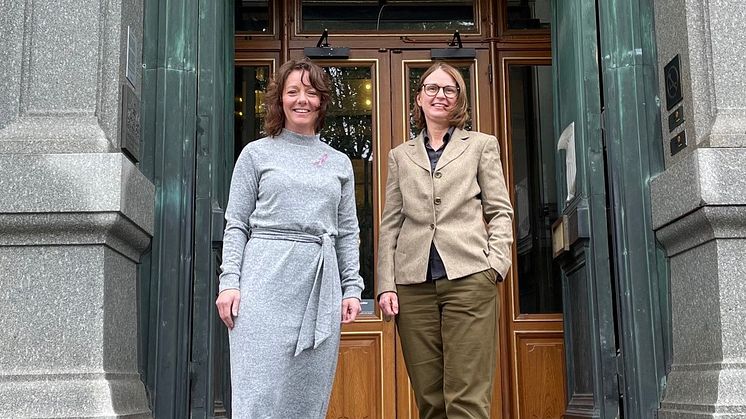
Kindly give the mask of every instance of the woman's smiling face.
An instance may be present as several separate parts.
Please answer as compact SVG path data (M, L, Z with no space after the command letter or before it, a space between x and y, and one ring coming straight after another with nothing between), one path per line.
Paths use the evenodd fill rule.
M315 134L315 125L319 114L320 98L318 93L315 88L311 85L308 73L302 70L295 70L290 73L285 81L282 96L282 102L285 119L285 128L291 131L301 134L311 135Z
M458 86L455 80L441 68L433 72L423 81L422 85L436 85L440 88L434 97L430 97L421 88L416 97L417 104L421 107L427 122L447 123L449 119L452 108L456 104L458 97L450 98L446 97L444 93L443 87L449 86L456 87Z

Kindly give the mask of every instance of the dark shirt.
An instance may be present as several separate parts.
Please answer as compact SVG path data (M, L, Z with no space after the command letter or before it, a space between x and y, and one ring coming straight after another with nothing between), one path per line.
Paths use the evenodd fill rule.
M431 243L426 280L431 281L445 278L447 277L445 268L442 260L433 242ZM455 127L451 127L444 136L443 140L443 144L438 150L434 150L429 144L429 136L427 129L423 130L423 136L427 153L430 161L431 171L431 176L434 172L438 162L450 140Z

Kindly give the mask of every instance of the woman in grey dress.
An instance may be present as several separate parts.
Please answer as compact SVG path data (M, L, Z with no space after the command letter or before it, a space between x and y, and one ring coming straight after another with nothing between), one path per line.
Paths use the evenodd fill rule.
M330 98L328 80L322 69L307 60L290 61L280 67L266 94L267 115L264 128L269 136L248 144L241 153L234 170L226 213L222 271L216 304L221 318L229 329L232 390L232 414L234 419L277 419L324 418L336 369L341 323L353 322L359 313L363 282L359 274L358 226L355 203L353 169L348 157L322 142L319 135Z

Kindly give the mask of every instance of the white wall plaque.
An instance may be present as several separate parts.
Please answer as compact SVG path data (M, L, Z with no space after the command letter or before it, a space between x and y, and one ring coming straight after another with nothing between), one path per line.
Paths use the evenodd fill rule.
M567 194L566 203L571 201L575 195L576 173L576 160L574 138L575 137L574 122L572 122L565 128L559 138L557 149L566 151L566 172Z

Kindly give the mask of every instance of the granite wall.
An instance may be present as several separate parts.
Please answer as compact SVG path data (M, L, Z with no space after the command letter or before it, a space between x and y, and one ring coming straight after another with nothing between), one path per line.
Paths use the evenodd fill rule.
M670 269L673 340L673 364L669 373L665 396L659 414L659 418L746 418L746 252L746 59L746 33L743 29L746 18L746 3L739 0L655 0L655 6L661 105L666 170L651 182L654 228L669 257ZM678 54L681 65L682 102L669 110L665 102L667 85L665 67ZM679 153L671 154L670 139L684 131L688 143ZM684 123L669 130L669 116L683 105Z
M4 0L0 24L0 230L0 417L151 418L145 390L137 371L137 289L136 266L153 233L154 186L121 151L121 96L125 86L137 97L140 87L137 71L125 77L128 34L134 48L130 56L131 70L138 69L142 38L142 2L138 0L63 0L52 2Z

